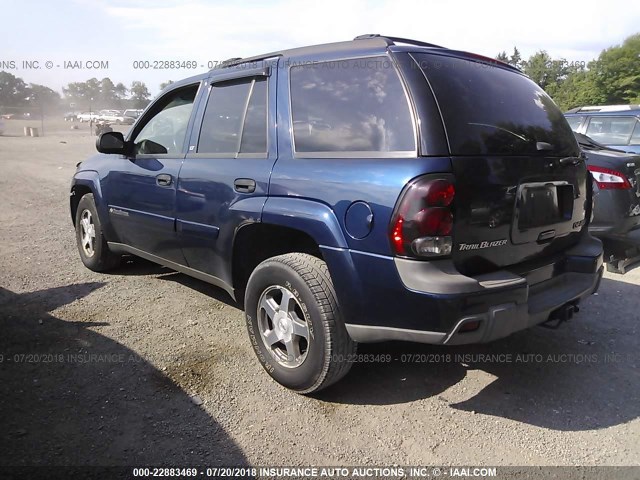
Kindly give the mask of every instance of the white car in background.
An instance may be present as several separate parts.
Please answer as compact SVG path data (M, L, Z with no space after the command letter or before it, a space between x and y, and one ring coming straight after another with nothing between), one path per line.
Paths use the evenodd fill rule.
M135 121L135 119L131 117L125 116L118 111L106 111L99 114L98 118L99 120L117 124L118 125L122 124L125 125L132 125Z
M98 114L94 112L83 112L79 114L78 113L77 118L80 123L86 122L90 122L92 119L94 122L98 120Z

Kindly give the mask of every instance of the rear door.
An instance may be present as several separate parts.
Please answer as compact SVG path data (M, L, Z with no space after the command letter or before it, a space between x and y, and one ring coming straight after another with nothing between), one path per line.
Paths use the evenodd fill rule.
M229 275L230 250L236 230L241 224L259 221L262 209L268 193L270 173L277 154L276 141L267 134L275 129L275 110L268 107L275 104L275 90L274 85L277 69L266 65L253 68L246 65L234 72L226 69L214 73L209 80L206 95L203 99L193 131L187 155L178 180L176 226L183 253L189 267L216 277L229 284L233 283Z
M577 242L585 221L585 208L588 197L588 174L575 139L567 121L548 95L526 76L506 68L478 61L465 55L451 56L424 53L412 55L427 78L439 105L449 145L456 189L453 258L458 269L464 274L478 274L537 258L548 257Z

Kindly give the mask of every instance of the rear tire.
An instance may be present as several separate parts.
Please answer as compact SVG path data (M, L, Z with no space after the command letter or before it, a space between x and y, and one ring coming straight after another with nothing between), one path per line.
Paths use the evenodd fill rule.
M103 234L102 228L95 204L94 198L93 194L85 194L80 200L77 208L75 225L76 229L76 242L83 264L92 271L101 272L107 271L114 268L120 264L121 256L115 254L109 250L108 246Z
M263 262L254 270L247 284L245 299L245 312L248 331L252 346L262 366L272 378L282 385L298 393L307 394L321 390L338 381L348 373L357 346L349 336L344 325L334 288L325 262L308 254L292 253L271 258Z

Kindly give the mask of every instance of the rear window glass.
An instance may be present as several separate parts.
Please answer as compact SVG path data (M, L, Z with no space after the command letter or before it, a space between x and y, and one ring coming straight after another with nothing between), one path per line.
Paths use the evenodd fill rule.
M415 151L415 134L408 102L398 74L389 59L385 57L376 57L315 63L291 68L291 99L295 146L296 152L384 152Z
M635 118L631 117L599 117L590 118L586 134L593 139L605 145L627 145L634 129L636 122Z
M506 69L464 59L431 54L413 54L416 61L430 82L441 110L452 155L526 155L539 154L569 156L578 154L577 145L571 129L562 113L547 94L531 80L524 76ZM543 142L551 145L551 149L538 150L537 142Z

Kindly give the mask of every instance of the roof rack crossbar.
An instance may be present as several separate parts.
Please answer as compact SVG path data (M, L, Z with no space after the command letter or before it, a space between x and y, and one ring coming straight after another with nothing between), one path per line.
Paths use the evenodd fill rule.
M360 35L354 38L354 40L362 40L374 38L381 38L387 40L388 45L393 45L397 43L402 43L420 46L435 48L447 48L442 46L422 41L398 37L389 36L377 34L363 34L365 35Z
M611 112L629 110L633 110L640 109L640 105L632 104L620 104L616 105L595 105L579 107L575 109L575 113L583 112ZM574 113L572 110L571 113Z

